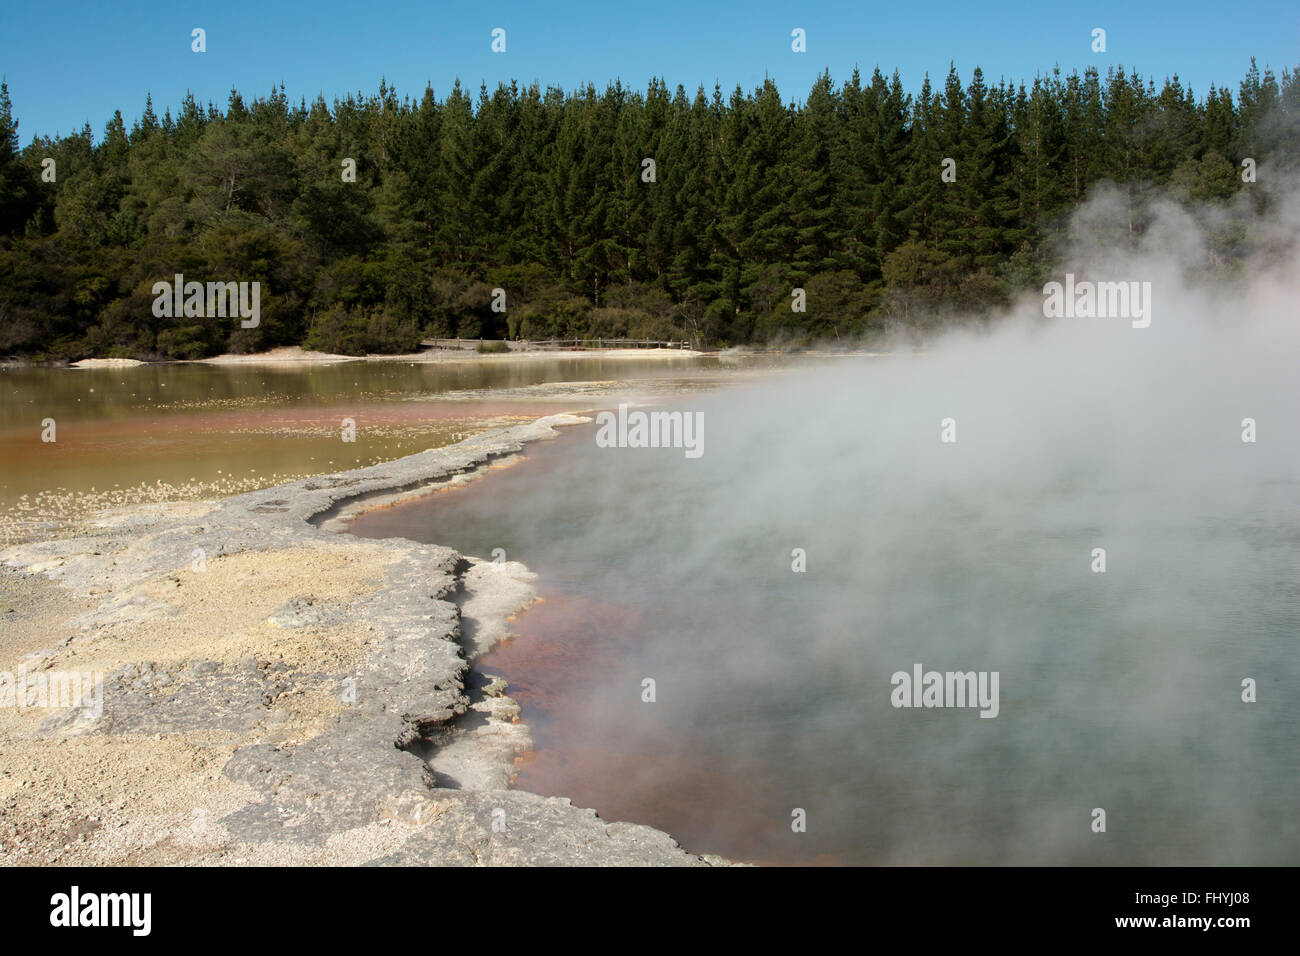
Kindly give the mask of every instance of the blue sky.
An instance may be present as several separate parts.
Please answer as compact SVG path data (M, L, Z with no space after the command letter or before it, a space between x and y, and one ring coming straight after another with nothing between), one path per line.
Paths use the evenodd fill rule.
M1030 80L1037 71L1121 65L1161 79L1176 72L1202 97L1212 81L1235 91L1253 56L1276 71L1300 65L1300 4L1292 0L1142 2L851 2L809 3L602 0L564 3L421 0L289 2L236 0L133 2L126 0L0 0L0 72L7 78L24 145L36 134L71 133L88 121L98 137L114 109L121 109L129 127L152 91L156 112L178 105L189 88L202 103L210 99L224 105L233 84L248 98L283 82L292 101L375 91L381 76L416 98L430 82L440 98L458 76L471 89L511 79L571 89L590 80L600 86L615 78L641 89L652 75L693 91L698 85L753 88L770 74L787 100L803 98L817 74L826 67L838 84L857 66L899 71L908 90L917 90L926 71L940 80L953 60L966 81L977 64L989 79ZM797 26L807 31L807 53L792 53L789 34ZM507 53L490 52L492 28L506 29ZM192 53L190 30L207 30L207 53ZM1091 52L1092 28L1107 30L1107 53Z

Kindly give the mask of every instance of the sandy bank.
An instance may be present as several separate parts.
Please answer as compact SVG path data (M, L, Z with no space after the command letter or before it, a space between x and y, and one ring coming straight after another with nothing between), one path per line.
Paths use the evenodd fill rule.
M551 350L516 349L500 353L479 353L475 349L435 348L414 353L355 356L309 351L297 346L288 346L251 354L225 354L207 358L163 363L152 363L134 359L114 358L90 358L68 363L68 367L85 369L124 368L155 364L200 364L220 366L281 367L302 367L356 362L425 364L499 362L527 362L543 360L559 361L596 358L622 361L632 359L645 361L693 358L705 353L686 349L650 348ZM53 363L37 363L21 360L0 360L0 368L22 368Z
M509 616L533 599L532 574L516 563L489 567L446 548L399 540L368 541L330 534L319 526L359 497L391 495L457 479L581 419L553 416L375 466L301 480L212 503L162 504L104 513L77 538L22 545L0 552L0 672L101 675L102 708L0 707L0 862L31 864L590 864L690 865L713 861L685 854L667 835L645 826L608 823L564 800L507 789L515 755L531 743L503 681L471 669L473 660L509 632Z
M276 365L298 366L336 364L345 362L358 361L357 357L318 352L305 350L297 346L272 349L262 353L244 354L225 354L208 358L194 360L182 364L237 365Z
M147 364L139 360L123 358L89 358L70 363L70 367L87 369L94 368L116 368L135 367Z
M602 349L554 351L534 350L516 350L500 353L480 353L473 349L437 348L408 354L352 356L307 351L295 346L273 349L266 352L247 355L224 355L195 360L193 364L297 366L332 364L348 362L400 362L420 364L433 364L455 362L510 362L591 358L622 360L633 359L643 360L691 358L704 354L696 351L673 349Z

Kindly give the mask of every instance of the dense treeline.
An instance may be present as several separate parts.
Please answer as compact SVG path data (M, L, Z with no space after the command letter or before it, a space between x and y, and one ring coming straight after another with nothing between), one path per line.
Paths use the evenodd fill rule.
M401 99L382 81L377 96L291 106L282 88L248 103L234 90L224 110L186 98L177 117L155 115L151 101L130 130L117 112L98 142L89 130L20 147L7 90L0 97L0 354L58 358L90 355L188 358L288 344L345 352L413 350L423 335L501 338L597 337L689 338L704 345L844 339L1002 305L1017 289L1043 282L1064 216L1103 179L1119 184L1129 206L1128 234L1140 234L1146 203L1157 189L1191 200L1225 200L1242 187L1241 160L1279 166L1300 157L1300 72L1260 73L1253 63L1237 94L1214 88L1200 101L1174 77L1161 87L1123 70L1038 77L1030 86L990 85L977 68L965 86L954 68L938 90L927 80L915 96L879 72L836 86L823 74L801 105L786 104L770 81L750 94L671 91L655 80L644 94L619 85L573 92L504 86L473 99L457 84L446 98ZM154 317L152 285L179 272L189 280L260 281L261 324L248 330L226 317ZM806 289L807 312L791 310L793 287ZM493 287L506 289L506 311L493 311ZM955 182L941 179L945 157L956 161ZM355 182L343 181L347 158L356 162Z

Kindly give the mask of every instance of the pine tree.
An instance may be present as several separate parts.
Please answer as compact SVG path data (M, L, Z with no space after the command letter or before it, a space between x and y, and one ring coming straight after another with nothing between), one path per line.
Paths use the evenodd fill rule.
M0 235L9 235L22 230L40 205L39 186L33 173L21 160L19 153L18 121L12 116L12 105L6 82L0 80Z
M945 184L941 178L942 161L947 154L943 140L944 132L941 126L942 99L933 91L927 74L911 111L909 161L903 186L900 217L908 226L909 239L924 245L937 243L942 216L940 208Z

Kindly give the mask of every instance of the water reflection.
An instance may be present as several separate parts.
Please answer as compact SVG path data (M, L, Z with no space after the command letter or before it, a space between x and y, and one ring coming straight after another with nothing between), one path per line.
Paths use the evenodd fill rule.
M364 361L312 366L228 366L172 364L100 369L0 368L0 505L11 513L43 494L43 510L72 508L73 496L94 494L89 505L106 506L131 501L120 489L163 488L162 497L216 497L313 474L370 464L455 442L481 429L593 404L591 399L617 388L654 390L712 384L728 371L706 355L650 358L490 358L422 363ZM342 441L343 419L356 421L356 442ZM54 419L56 442L42 442L43 420ZM103 495L117 488L116 498Z

